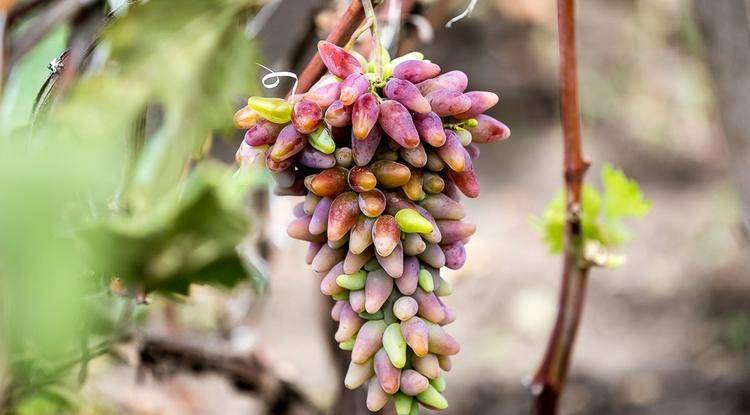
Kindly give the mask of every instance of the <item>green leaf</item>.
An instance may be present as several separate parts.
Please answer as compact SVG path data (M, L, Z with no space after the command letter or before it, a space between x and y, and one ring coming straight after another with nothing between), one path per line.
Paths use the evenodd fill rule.
M651 202L646 200L643 195L638 184L635 180L630 179L620 170L615 169L609 164L605 164L601 173L601 178L604 190L605 200L604 212L607 220L615 220L630 217L640 218L644 216L651 209Z
M630 233L622 221L623 218L634 217L641 217L647 213L651 206L651 202L647 201L642 194L637 183L624 175L621 171L613 169L610 165L605 165L602 171L602 181L605 192L601 194L592 186L584 185L582 192L581 224L584 239L598 241L602 246L610 248L618 246L630 239ZM531 219L534 227L541 232L544 243L548 246L549 252L554 254L562 252L564 241L566 214L564 193L560 192L547 206L541 218L536 217Z
M532 217L532 223L535 228L542 233L543 242L547 245L550 253L555 254L562 252L565 226L565 213L564 192L559 192L555 198L548 204L542 217Z
M228 168L209 162L203 162L192 172L180 193L165 199L151 209L129 215L119 215L96 223L87 231L92 261L96 261L98 272L107 276L120 278L125 282L146 290L180 294L187 294L191 283L215 284L230 287L249 279L256 288L262 288L264 280L262 275L242 258L237 248L249 229L249 224L242 209L243 198L238 194L237 185L246 181L243 174L261 174L253 172L245 172L234 176ZM246 193L250 186L244 186Z

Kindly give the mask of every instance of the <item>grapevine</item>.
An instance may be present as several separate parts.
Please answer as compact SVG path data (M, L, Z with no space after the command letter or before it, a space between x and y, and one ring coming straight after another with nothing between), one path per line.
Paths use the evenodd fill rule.
M254 96L235 115L235 126L247 130L236 157L241 166L263 164L274 175L276 195L305 197L294 209L295 218L287 228L290 237L309 242L306 260L319 277L321 292L336 300L330 314L339 325L334 337L342 349L351 351L351 361L343 383L348 389L367 387L367 408L377 412L392 400L399 415L418 414L420 406L440 410L447 408L444 372L451 370L451 356L459 352L460 344L443 328L456 318L442 300L452 292L451 284L441 276L441 268L460 269L466 261L465 245L477 228L464 220L466 213L460 202L461 195L477 198L480 189L474 163L480 153L479 145L508 139L511 131L503 123L483 113L498 103L498 95L483 91L466 92L468 78L462 71L445 71L416 51L392 60L379 43L371 3L364 2L366 20L377 46L369 61L350 48L363 30L357 30L345 49L327 41L318 42L318 53L329 72L308 92L283 99Z

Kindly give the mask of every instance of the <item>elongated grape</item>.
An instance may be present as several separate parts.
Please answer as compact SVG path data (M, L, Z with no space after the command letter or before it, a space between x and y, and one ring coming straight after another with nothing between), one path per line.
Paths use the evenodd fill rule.
M439 193L440 194L431 194L425 197L425 199L420 202L420 205L428 211L432 215L434 219L439 220L447 219L454 220L460 220L466 217L466 211L460 203L443 194Z
M464 92L468 84L468 79L464 72L458 71L451 71L430 79L426 80L417 84L417 86L421 93L426 96L428 94L436 90L443 89L448 89L460 92Z
M395 321L387 327L383 335L383 348L386 352L390 361L394 367L400 369L404 367L406 363L406 355L407 345L401 330L401 325ZM439 336L440 340L444 340L444 336Z
M415 209L401 209L394 216L400 230L406 233L413 233L428 234L433 231L433 224L416 210L418 207L415 206Z
M438 115L433 112L430 112L426 114L418 114L414 116L414 124L417 131L422 140L434 147L441 147L445 142L446 138L442 121Z
M412 295L416 290L418 283L419 261L414 256L406 256L403 261L403 269L402 276L395 280L398 290L405 295Z
M438 175L428 171L423 171L423 179L422 181L423 189L426 193L430 195L434 195L441 194L445 187L445 182L443 178Z
M248 99L248 107L251 109L261 117L274 123L281 124L288 123L291 119L292 109L290 104L286 100L279 98L253 97Z
M358 196L359 207L363 214L372 218L376 218L384 212L386 204L385 195L378 189L373 189L373 190L361 193Z
M365 93L358 97L353 106L352 111L352 132L354 137L359 140L363 140L366 138L377 122L382 107L378 104L377 98L371 93ZM382 122L381 123L381 127L383 127Z
M377 179L377 181L383 188L395 188L407 184L411 176L411 172L409 168L401 163L384 160L380 160L371 164L371 170Z
M382 409L389 401L391 396L384 391L380 385L379 381L376 376L370 379L368 384L366 405L368 409L372 412L376 412Z
M423 252L426 248L426 244L419 234L411 233L413 234L405 234L403 242L404 250L406 255L416 256Z
M375 219L369 218L364 215L360 215L350 235L349 248L353 253L358 254L362 253L366 248L373 244L372 231Z
M299 154L297 161L300 165L315 169L326 169L334 167L337 164L334 156L330 154L325 154L311 147L305 147Z
M304 98L316 103L325 112L335 101L339 99L341 86L337 81L333 83L329 83L312 89L304 95Z
M419 145L411 149L404 148L400 149L399 154L401 158L414 167L421 168L425 166L427 162L427 154L423 144L420 141Z
M321 197L329 196L330 197L335 197L342 193L347 187L348 170L338 167L332 167L334 168L327 169L314 176L310 183L310 190L317 195Z
M444 320L445 316L445 311L434 293L428 293L418 287L413 294L413 296L419 305L418 315L430 321L437 322Z
M440 230L443 237L440 243L449 244L457 241L461 241L473 235L476 231L476 225L467 222L456 220L441 220L437 221L437 225Z
M308 141L311 146L317 150L325 154L333 154L336 148L336 144L330 134L328 130L320 126L318 129L308 135Z
M388 81L384 89L385 96L400 103L409 110L417 113L424 114L429 113L431 110L430 102L422 95L417 87L412 83L406 80L402 80L397 78L393 78Z
M293 106L292 122L296 130L302 134L309 134L317 130L323 119L323 111L315 102L306 99L302 99Z
M413 316L401 322L400 326L405 343L409 346L416 356L423 356L427 355L429 347L429 329L426 323L421 318Z
M364 312L365 308L365 299L364 290L360 289L358 290L349 291L349 297L348 301L353 310L359 315L360 313ZM341 276L337 279L337 284L341 285L338 280ZM353 343L352 347L353 349L354 345Z
M494 93L485 91L472 91L466 93L465 96L469 98L471 102L470 108L466 111L460 114L455 114L456 118L463 119L473 118L478 116L493 107L498 103L499 99L498 95Z
M389 215L385 215L379 217L375 222L372 231L372 237L377 254L384 256L390 255L399 243L401 233L398 225L394 217Z
M402 188L406 196L411 200L417 201L422 199L425 195L422 184L422 173L421 169L411 169L411 173L409 181L405 184Z
M352 135L352 139L351 146L354 163L359 166L364 166L370 163L377 150L382 138L382 129L376 124L370 131L364 139L358 139Z
M244 142L254 147L265 145L271 145L276 141L277 137L283 128L283 125L276 124L270 121L263 119L254 124L245 134L244 138Z
M348 274L354 273L362 269L366 263L372 259L374 255L373 251L369 249L365 249L362 253L356 254L350 251L347 254L344 261L344 272Z
M248 107L246 106L236 112L233 118L234 126L239 129L249 129L253 127L256 123L263 119L260 115Z
M324 64L333 75L343 79L354 73L363 73L362 68L358 60L352 55L342 48L335 45L335 44L325 41L320 41L318 44L318 52Z
M368 90L370 83L368 79L364 74L354 73L347 77L341 84L340 102L347 106L351 105L363 94Z
M333 295L338 294L346 290L345 288L338 284L337 279L343 272L343 260L334 265L331 269L326 272L324 276L321 280L320 287L320 291L325 295Z
M336 197L331 204L328 217L327 232L327 236L329 240L335 241L340 239L347 235L354 226L360 213L357 199L357 195L353 192L344 192Z
M400 145L406 148L415 148L419 143L420 139L410 113L401 103L393 100L385 100L380 105L380 110L379 123L384 132Z
M473 142L483 144L501 141L510 137L510 130L506 125L495 119L486 115L482 114L472 118L477 120L477 126L472 128L467 128L472 135Z
M400 390L405 394L411 396L415 396L425 391L430 383L426 377L415 370L407 369L402 372L401 377L401 386Z
M429 351L434 354L441 355L454 355L458 353L460 349L458 342L451 336L440 325L427 323L429 331Z
M412 297L404 296L399 298L394 302L393 307L393 312L395 317L402 321L408 320L414 316L415 316L418 310L418 305L416 301Z
M356 192L365 192L373 190L377 184L377 180L376 177L369 168L358 166L350 169L348 177L348 185Z
M406 80L416 84L427 80L439 75L441 70L439 66L433 63L421 60L407 60L395 66L393 70L393 76L396 78Z
M354 310L347 304L341 309L340 319L338 329L335 334L335 341L342 342L348 339L357 333L357 332L364 323L364 322Z
M471 105L471 100L461 92L449 89L439 89L429 93L426 97L432 109L438 116L445 117L456 115L464 112L470 109Z
M343 128L351 125L352 121L351 115L352 111L352 106L346 106L342 101L338 100L330 105L325 113L324 119L330 126Z
M450 244L446 244L441 246L444 253L445 259L445 266L451 269L457 270L461 268L465 264L467 255L463 242L457 241Z
M287 232L289 236L295 239L302 240L310 242L321 242L325 241L325 237L321 235L312 234L309 230L309 226L312 216L304 216L299 218L298 218L291 222L290 223L287 228Z
M279 134L276 141L270 151L270 156L273 161L280 162L289 159L301 151L305 147L306 143L305 137L302 135L290 124L283 128Z
M450 168L452 170L456 172L461 172L465 170L467 159L470 159L464 148L459 141L457 135L451 130L445 129L446 139L445 145L436 149L437 153L440 157Z
M393 365L385 349L381 349L375 354L373 362L374 371L380 385L385 392L389 394L394 394L399 390L401 377L401 370Z
M317 235L325 233L327 229L330 209L333 199L329 197L323 197L316 206L308 227L311 234Z
M418 356L413 359L413 365L416 370L423 375L429 379L436 379L440 374L440 365L437 356L429 353L423 356Z
M364 323L357 334L351 357L352 361L356 363L363 363L370 359L382 346L382 338L387 326L383 320L374 320Z
M401 277L403 273L403 249L401 244L399 243L390 255L386 256L381 256L376 251L375 256L377 261L388 274L393 278L397 279Z
M343 249L333 249L326 243L315 256L311 265L313 270L319 272L327 272L336 264L342 262L347 252Z
M421 393L417 395L417 399L422 403L432 408L439 410L445 410L448 406L448 402L432 385L428 385L427 389Z
M479 181L474 170L470 169L459 173L451 171L449 174L453 184L466 196L470 198L475 198L479 196L480 190L480 186Z
M375 270L367 274L365 286L365 310L370 313L374 313L381 309L390 295L393 287L393 279L382 270Z
M357 364L351 361L344 379L344 385L349 389L353 390L359 387L369 380L374 374L372 359L362 364Z

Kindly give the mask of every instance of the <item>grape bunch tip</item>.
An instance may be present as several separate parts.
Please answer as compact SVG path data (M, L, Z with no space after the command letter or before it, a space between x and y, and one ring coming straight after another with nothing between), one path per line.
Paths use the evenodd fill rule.
M464 220L466 213L460 202L461 195L475 199L481 188L473 165L480 153L478 144L498 142L510 137L509 127L484 113L499 102L496 93L481 91L465 92L469 80L462 71L441 72L441 68L416 51L391 60L384 52L376 69L375 63L326 41L319 42L318 51L329 73L306 93L292 95L288 99L253 97L234 116L235 127L247 130L236 157L240 166L263 165L275 176L275 195L305 196L294 208L295 219L287 226L290 237L309 242L306 261L320 278L320 291L335 300L330 316L339 324L334 338L343 350L351 351L351 361L343 383L348 389L367 388L367 409L377 412L392 400L399 415L417 415L421 406L435 410L447 409L445 373L451 369L451 356L459 352L459 343L443 328L456 317L441 299L452 292L451 284L441 277L441 268L460 269L466 261L466 244L477 228Z

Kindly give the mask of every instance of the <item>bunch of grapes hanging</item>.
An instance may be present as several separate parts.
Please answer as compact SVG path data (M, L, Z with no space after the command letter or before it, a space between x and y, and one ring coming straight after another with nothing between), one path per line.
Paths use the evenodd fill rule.
M468 78L462 71L441 72L441 68L415 52L390 60L386 54L367 62L361 55L324 41L318 44L318 52L329 72L308 93L292 95L289 99L250 97L248 105L235 114L235 125L248 131L237 154L240 163L264 162L276 179L275 194L305 197L294 209L295 219L288 225L288 235L310 243L306 261L319 276L321 292L336 300L330 314L339 324L334 337L342 349L351 351L351 361L344 382L349 389L367 387L367 408L376 412L393 399L398 415L418 415L420 406L438 410L447 408L443 372L451 369L450 356L459 352L459 343L443 329L456 318L441 298L451 294L451 285L441 277L441 268L460 269L466 260L465 245L476 230L474 225L463 221L466 212L460 203L461 194L474 199L480 193L474 163L480 153L477 145L508 139L510 131L503 123L483 113L499 102L496 94L482 91L466 92Z

